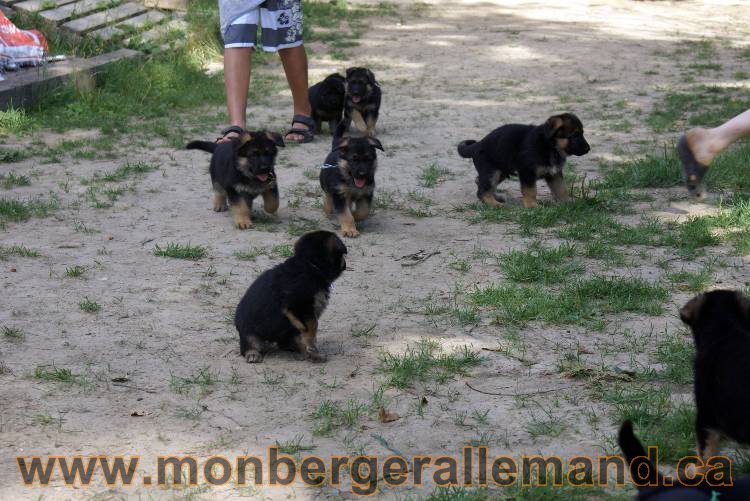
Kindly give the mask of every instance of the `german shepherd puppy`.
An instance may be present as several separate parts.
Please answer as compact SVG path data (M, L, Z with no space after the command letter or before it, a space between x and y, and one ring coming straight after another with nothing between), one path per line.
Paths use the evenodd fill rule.
M214 192L213 211L220 212L227 210L227 198L233 214L234 221L239 229L248 229L253 227L251 216L253 199L259 195L263 196L263 209L270 214L276 213L279 205L279 193L274 166L278 147L284 147L284 141L280 134L266 131L247 131L228 142L219 144L206 141L193 141L187 144L187 149L197 149L212 153L209 169Z
M344 108L344 117L337 128L336 137L343 137L350 130L352 119L360 133L370 137L374 137L376 124L378 119L382 93L380 87L372 71L362 67L354 67L346 70L346 78L345 82L346 92L346 98Z
M368 217L373 197L375 185L374 177L377 167L376 149L383 151L383 147L379 140L373 137L343 138L334 140L334 147L326 158L319 175L320 184L324 192L324 212L330 216L335 209L343 236L355 238L359 235L354 221L361 221Z
M486 204L495 207L502 206L504 199L495 193L499 183L509 177L517 175L520 181L524 207L530 208L537 207L537 196L536 183L538 179L544 179L557 199L562 202L570 200L563 178L563 169L567 156L572 155L583 156L591 150L583 134L583 124L574 114L566 113L550 117L544 124L537 126L532 125L510 124L499 127L479 141L471 140L462 141L458 146L458 154L464 158L472 158L478 174L476 181L478 186L477 197Z
M694 386L696 410L696 433L699 456L704 459L718 455L720 439L724 436L743 444L750 444L750 393L746 390L750 385L750 372L747 367L750 356L750 300L738 291L724 290L715 290L694 297L680 311L680 318L692 329L696 351L694 366Z
M682 485L672 478L668 479L657 470L657 466L651 463L643 446L633 432L632 422L628 420L623 423L618 433L618 442L625 458L630 467L630 471L632 479L638 479L638 483L644 485L638 487L637 500L663 501L709 501L716 498L712 496L715 491L721 500L737 501L750 499L750 476L745 476L735 479L733 486L710 486L705 481L693 486ZM648 469L643 467L648 465Z
M347 248L335 233L324 231L315 231L304 235L294 244L294 255L282 263L262 273L251 285L238 305L235 316L235 325L239 333L241 353L249 363L261 362L265 353L269 351L273 342L280 348L294 351L315 362L323 362L326 358L317 350L316 341L319 320L328 302L331 285L346 268Z
M311 117L316 121L316 133L321 132L322 121L327 121L331 135L335 134L338 125L342 119L345 97L345 78L337 72L328 76L322 81L317 83L309 88L309 99L312 109Z

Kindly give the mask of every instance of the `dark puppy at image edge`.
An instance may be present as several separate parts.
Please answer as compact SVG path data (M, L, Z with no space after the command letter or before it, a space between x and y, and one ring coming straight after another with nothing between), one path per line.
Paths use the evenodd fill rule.
M371 137L362 137L354 138L346 137L341 139L334 139L334 147L326 158L319 175L320 185L324 192L324 212L329 216L335 211L344 237L356 237L360 234L354 223L366 219L369 215L375 188L375 173L377 169L377 158L376 149L383 151L382 145L378 139Z
M680 311L680 317L692 330L696 352L694 363L694 387L696 410L696 421L697 453L703 459L719 455L721 437L727 437L741 444L750 444L750 372L747 367L750 356L750 300L739 291L725 290L716 290L695 296Z
M646 451L641 443L634 433L632 422L628 420L623 423L618 434L618 443L629 466L631 477L637 482L638 488L636 499L643 501L709 501L715 499L714 493L719 495L718 499L726 501L744 501L750 498L750 475L734 479L734 486L721 486L713 487L705 482L705 478L696 485L688 486L680 483L677 479L671 478L667 480L649 459ZM692 478L687 481L696 482Z
M524 206L530 209L537 206L536 181L543 178L558 201L566 201L570 200L563 178L563 169L566 159L570 155L582 156L590 151L590 147L584 137L582 123L575 115L568 113L550 117L543 125L510 124L499 127L479 141L471 140L462 141L458 146L458 152L461 157L472 159L478 174L476 181L478 186L477 197L486 204L495 207L501 206L504 201L496 192L498 184L509 177L517 175L520 182Z
M337 73L328 76L322 81L310 87L308 93L312 111L311 114L316 123L316 133L320 133L323 120L328 123L330 134L335 134L337 126L341 122L343 114L345 97L345 77Z
M304 235L295 243L293 256L271 269L264 272L252 283L238 305L235 316L235 325L239 333L241 353L249 363L261 362L264 354L270 350L273 342L281 349L294 351L315 362L325 361L325 357L319 353L316 342L319 320L328 303L331 285L345 269L347 248L335 233L325 231L315 231Z
M349 132L352 120L361 134L371 137L376 135L375 129L378 119L382 93L380 87L372 71L366 68L356 67L347 69L345 85L346 89L346 96L344 108L344 117L337 128L336 137L342 137Z
M270 214L276 213L279 205L279 193L274 166L278 147L284 147L283 139L280 134L266 131L250 131L233 138L228 142L219 144L206 141L193 141L187 144L186 149L197 149L212 153L209 169L214 192L213 211L220 212L227 210L227 199L236 225L240 229L253 228L251 217L253 199L262 195L264 210Z

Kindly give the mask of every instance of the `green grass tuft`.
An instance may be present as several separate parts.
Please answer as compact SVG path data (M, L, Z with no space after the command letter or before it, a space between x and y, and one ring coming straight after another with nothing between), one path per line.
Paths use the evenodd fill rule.
M0 260L6 260L12 256L31 258L41 257L41 253L36 250L28 248L22 245L15 245L10 247L0 246Z
M12 172L6 175L0 175L0 186L6 189L10 189L14 187L27 186L31 186L31 181L29 177L25 175L17 175Z
M478 353L465 346L450 353L443 353L437 342L429 340L421 340L414 345L408 347L404 354L398 355L385 352L380 355L380 370L387 374L387 385L399 388L408 388L419 382L423 383L433 380L440 382L444 382L456 375L466 374L469 369L480 364L482 360Z
M202 246L193 246L189 244L182 244L170 242L163 248L156 244L153 252L155 256L191 260L198 260L204 258L207 254L207 249Z
M506 254L498 256L497 260L499 266L508 279L517 282L540 282L546 284L560 283L570 276L583 273L584 269L582 264L572 260L576 255L576 248L573 244L564 243L555 248L544 248L537 242L527 251L512 251Z

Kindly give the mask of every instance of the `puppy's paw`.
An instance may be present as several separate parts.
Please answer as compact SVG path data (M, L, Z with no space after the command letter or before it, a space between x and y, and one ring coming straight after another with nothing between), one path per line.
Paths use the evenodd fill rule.
M351 238L355 238L359 236L360 235L359 231L355 228L353 227L349 227L351 228L342 228L342 235L345 237Z
M214 203L213 207L213 211L218 212L223 212L228 210L228 208L226 204L222 204Z
M235 219L235 223L238 229L243 230L250 229L254 227L253 222L249 219Z
M504 195L497 193L495 193L494 196L495 199L498 203L503 204L506 202L506 198Z
M261 363L263 360L263 355L259 352L255 350L249 350L246 354L245 356L247 363Z
M523 206L528 209L532 209L538 207L538 203L534 200L535 201L531 201L524 199L523 202Z
M323 363L327 361L327 358L323 355L316 349L314 350L308 350L307 353L307 358L311 361L315 363Z

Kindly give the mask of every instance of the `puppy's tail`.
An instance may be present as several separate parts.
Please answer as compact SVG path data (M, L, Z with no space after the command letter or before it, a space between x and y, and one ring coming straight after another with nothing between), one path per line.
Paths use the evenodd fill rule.
M196 149L212 153L216 150L217 144L213 142L205 141L192 141L186 145L186 149Z
M474 155L478 146L477 140L464 140L458 144L457 150L459 155L464 158L472 158Z
M618 434L618 443L627 461L630 466L631 476L639 478L645 484L646 479L649 485L661 485L662 479L662 475L658 472L657 468L648 458L647 454L641 443L634 433L631 420L626 420L622 425ZM638 468L644 463L649 465L648 472L648 479L642 478ZM643 458L640 461L632 462L636 458Z

